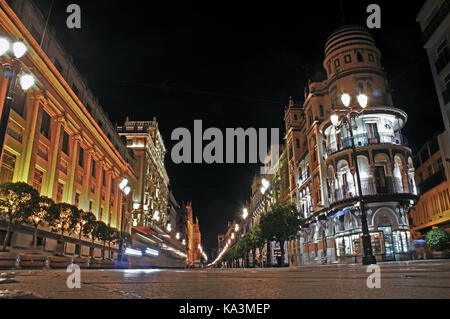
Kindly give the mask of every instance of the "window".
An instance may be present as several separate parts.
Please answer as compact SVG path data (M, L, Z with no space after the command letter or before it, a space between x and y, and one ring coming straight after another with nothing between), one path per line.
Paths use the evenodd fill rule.
M334 61L334 64L336 68L340 66L340 62L338 58L337 60Z
M43 172L36 168L34 169L33 182L33 188L37 190L40 194L41 190L42 183L43 177Z
M106 176L104 168L102 171L102 185L105 186L106 186Z
M17 85L14 92L14 99L11 106L14 111L22 117L26 116L25 115L26 99L26 92L21 89L19 85Z
M309 110L308 114L309 120L309 124L312 125L313 121L313 115L312 110Z
M297 114L294 114L294 120L297 121L298 119L298 118Z
M349 55L345 55L344 58L345 63L351 63L351 56Z
M95 178L96 174L95 176L96 164L95 160L92 160L91 175L91 176Z
M76 191L75 197L75 201L74 203L77 208L79 206L80 198L80 194L77 192Z
M80 167L83 167L84 163L84 149L80 146L79 146L78 163Z
M320 117L323 118L324 116L324 110L323 105L320 105L319 107Z
M89 212L92 212L93 203L91 199L89 202Z
M57 187L56 202L58 203L62 202L62 200L64 185L62 183L58 182Z
M369 52L368 57L370 62L374 62L374 58L373 54L370 54Z
M375 123L366 123L368 138L371 139L377 139L378 137L378 133L377 124ZM370 140L369 143L371 143Z
M435 63L435 66L438 73L439 73L446 67L450 60L450 52L447 41L448 40L444 40L442 44L438 47L437 51L437 55L438 57Z
M99 216L99 220L102 220L103 211L103 207L100 207Z
M360 62L364 62L362 54L359 52L357 54L357 61Z
M15 166L16 156L5 149L4 148L0 172L0 181L1 183L8 182L12 182Z
M51 118L49 114L45 111L43 110L42 114L42 118L41 123L40 133L48 139L50 138L50 128Z
M297 137L296 142L296 147L299 148L300 148L300 141Z
M63 131L62 134L62 152L63 152L67 155L69 155L69 136L67 132L65 131Z

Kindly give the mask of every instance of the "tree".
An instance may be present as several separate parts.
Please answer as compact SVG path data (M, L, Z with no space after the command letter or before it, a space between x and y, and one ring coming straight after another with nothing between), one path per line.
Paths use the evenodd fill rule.
M3 243L1 251L6 251L7 244L13 223L19 224L26 220L28 214L30 214L32 202L40 196L37 191L29 185L25 183L20 182L18 183L4 183L0 185L0 215L6 218L8 222L7 232Z
M76 227L79 233L79 257L81 257L81 253L82 253L81 249L82 245L81 244L82 236L89 237L92 232L96 218L96 217L93 213L80 210L79 219L77 222L77 226Z
M108 242L108 259L111 259L111 242L118 240L120 240L120 232L116 229L112 227L108 226L107 227L106 232L105 241Z
M249 244L249 248L253 250L254 257L254 261L255 261L256 253L256 249L258 249L260 253L259 260L261 267L262 265L262 251L264 247L266 241L261 230L261 228L259 225L255 225L247 234L246 237L248 237Z
M284 266L284 243L289 240L295 237L299 229L304 223L304 221L297 210L296 205L282 203L282 204L277 203L272 206L271 210L261 216L260 225L263 236L267 241L275 241L279 243L281 252L282 259L281 266Z
M33 251L36 251L37 243L37 235L38 227L45 222L48 218L49 211L50 207L54 204L53 200L47 197L43 196L39 196L33 198L31 203L30 212L27 217L26 222L34 227L33 244Z
M64 237L65 233L70 234L73 232L79 219L80 212L77 207L66 203L57 203L50 206L48 215L47 216L48 220L47 220L52 228L52 231L59 232L61 245L60 250L60 254L64 256Z
M99 240L103 242L102 255L102 259L104 259L104 254L106 241L108 237L108 226L102 221L98 221L98 219L95 223L95 224L92 235L94 241L94 238Z

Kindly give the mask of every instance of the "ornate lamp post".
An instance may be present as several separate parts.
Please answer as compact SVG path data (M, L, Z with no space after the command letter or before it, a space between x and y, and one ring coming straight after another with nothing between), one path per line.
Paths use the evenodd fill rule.
M346 109L336 111L343 114L341 121L336 113L330 116L330 120L334 126L342 126L344 121L348 126L348 130L350 135L352 151L352 158L355 166L358 189L358 196L360 207L362 232L363 254L362 261L363 265L376 264L375 256L373 255L370 235L367 222L367 217L362 194L361 180L357 158L357 154L354 139L353 130L351 124L351 119L360 114L361 112L356 111L350 106L351 96L344 92L340 98ZM367 107L368 97L361 93L357 98L359 104L363 109Z
M128 182L129 181L125 178L124 178L119 185L120 190L123 192L124 196L123 201L122 199L121 219L120 227L121 237L119 242L119 246L118 261L120 264L122 262L123 250L123 240L122 236L123 230L123 223L125 207L125 200L128 195L131 191L131 190L130 186L127 186Z
M4 104L2 108L0 122L0 159L2 155L6 131L8 124L11 106L14 99L14 93L17 81L18 80L21 87L25 92L35 84L35 78L30 74L24 73L19 76L22 70L22 62L19 60L27 53L27 47L22 41L18 41L11 43L6 37L0 37L0 66L2 67L4 75L9 78L7 88ZM6 59L2 59L6 56Z

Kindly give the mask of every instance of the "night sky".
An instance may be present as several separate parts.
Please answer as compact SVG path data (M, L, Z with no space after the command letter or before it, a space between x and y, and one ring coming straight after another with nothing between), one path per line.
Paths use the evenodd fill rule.
M262 128L279 127L284 135L283 114L290 94L297 100L303 100L303 92L308 80L321 80L325 75L322 65L325 41L333 30L345 23L364 25L367 17L366 6L374 1L311 1L308 8L304 1L273 1L269 2L229 1L130 1L92 0L86 1L56 0L50 18L50 22L67 51L72 55L77 66L113 123L122 123L127 115L132 120L150 120L156 115L167 148L166 165L174 195L178 201L193 200L194 215L199 217L204 247L209 255L211 248L217 247L217 234L225 231L227 221L237 215L250 194L251 182L260 165L218 164L211 165L189 164L176 165L171 161L170 152L175 142L170 141L171 132L178 127L185 127L193 131L193 119L203 119L203 128L213 127L226 128L249 127ZM372 32L383 55L382 61L393 89L394 105L408 112L409 118L404 132L414 150L443 128L442 120L426 53L421 44L419 24L415 20L423 1L376 1L382 9L382 28ZM65 26L66 6L71 3L80 4L82 12L82 29L69 30ZM47 16L51 0L34 0Z

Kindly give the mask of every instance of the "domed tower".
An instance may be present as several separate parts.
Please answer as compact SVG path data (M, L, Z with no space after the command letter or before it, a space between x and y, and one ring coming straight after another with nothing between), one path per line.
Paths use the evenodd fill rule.
M375 106L393 106L392 99L386 76L381 64L381 53L376 46L373 38L369 31L358 26L346 26L338 29L328 38L325 47L325 58L323 65L327 73L329 91L333 106L336 107L341 106L339 93L344 92L356 97L359 93L365 93L370 99L370 105ZM354 98L349 106L356 106L357 102Z
M344 26L333 32L326 42L324 65L328 78L321 82L309 83L309 92L305 99L304 110L310 120L307 128L309 151L309 165L312 177L306 180L304 186L310 183L313 194L312 208L303 214L307 219L308 227L304 229L300 244L304 247L303 259L307 264L326 257L327 262L362 262L361 213L358 207L362 196L374 253L378 261L406 259L410 243L407 213L418 198L414 178L411 150L401 132L407 120L407 114L394 105L385 72L381 64L381 53L369 31L358 26ZM300 186L297 199L301 210L301 203L307 201ZM356 152L357 166L354 161L351 135L353 135ZM332 124L331 115L337 115ZM359 193L358 180L360 180L361 194ZM355 170L358 166L359 176Z

